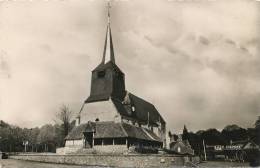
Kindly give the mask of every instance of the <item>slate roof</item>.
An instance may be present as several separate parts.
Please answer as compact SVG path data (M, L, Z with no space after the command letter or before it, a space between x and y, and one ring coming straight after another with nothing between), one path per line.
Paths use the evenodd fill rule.
M122 102L116 99L111 98L117 110L121 115L133 118L139 121L145 122L147 123L149 117L149 123L157 125L158 121L159 122L165 123L164 119L161 116L157 110L154 105L138 97L131 93L127 93L129 97L130 104L125 104ZM132 112L132 108L133 106L135 110L133 111Z
M258 149L259 150L260 149L259 145L258 145L252 141L248 141L243 147L244 150L248 150L252 149L250 150L254 149Z
M85 124L82 124L78 126L73 128L71 132L67 135L66 140L74 140L83 139L84 137L84 132L91 130L89 127L91 127L94 133L94 139L103 138L133 138L150 141L161 142L162 142L160 138L150 130L132 125L125 123L118 123L107 121L109 122L89 122Z
M121 70L116 64L111 61L108 62L104 64L105 63L101 63L92 71L100 71L108 69L111 69L116 70L124 74Z
M73 128L65 138L65 139L69 139L67 140L71 139L75 140L82 139L84 137L83 133L83 131L84 133L88 126L88 122L87 124L82 124L78 126Z
M145 129L149 134L152 138L158 141L162 142L162 141L155 133L148 129Z
M138 119L143 119L141 120L147 121L148 119L148 111L149 113L149 118L150 122L155 122L161 120L161 122L164 122L163 118L162 118L157 110L154 105L150 103L139 97L138 97L131 93L129 93L129 98L130 96L131 101L135 107L136 115Z
M95 138L114 138L114 137L118 138L127 137L127 135L123 129L120 123L108 122L96 122L96 126L95 129L96 131L94 139Z
M110 96L110 94L105 94L101 95L93 95L89 96L85 102L86 103L94 102L98 100L99 101L104 101L109 100Z

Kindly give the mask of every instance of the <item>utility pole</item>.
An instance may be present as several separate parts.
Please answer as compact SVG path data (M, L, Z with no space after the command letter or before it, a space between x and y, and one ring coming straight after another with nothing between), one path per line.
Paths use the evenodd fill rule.
M203 141L204 153L205 161L207 161L207 157L206 152L204 138Z

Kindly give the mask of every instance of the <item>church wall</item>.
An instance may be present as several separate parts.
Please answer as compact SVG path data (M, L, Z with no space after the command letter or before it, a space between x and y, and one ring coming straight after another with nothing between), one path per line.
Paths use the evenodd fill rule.
M113 80L113 89L112 87L113 91L113 96L115 96L119 98L123 98L125 94L125 83L124 74L120 72L115 72L114 70L113 75L114 75Z
M166 148L167 147L166 140L166 125L167 124L163 123L161 125L160 135L162 136L160 136L163 141L163 147Z
M86 103L81 113L81 123L87 123L88 121L92 121L94 122L98 117L99 121L117 121L120 116L117 111L112 101L110 99L107 101L102 101L90 103Z
M110 95L112 92L112 79L111 70L107 69L103 71L104 76L100 76L98 75L100 71L93 71L92 75L91 86L91 95Z
M65 145L65 147L83 147L84 146L84 142L82 138L81 140L66 140Z

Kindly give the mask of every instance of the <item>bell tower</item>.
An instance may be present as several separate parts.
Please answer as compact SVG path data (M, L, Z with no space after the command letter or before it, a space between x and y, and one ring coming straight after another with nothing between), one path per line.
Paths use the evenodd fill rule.
M116 64L115 61L113 44L111 31L110 24L110 4L108 1L108 20L106 34L105 42L104 46L103 57L101 62L92 72L91 86L91 90L90 95L84 103L88 103L107 100L112 97L116 99L123 100L124 97L126 92L125 89L125 76L124 74Z

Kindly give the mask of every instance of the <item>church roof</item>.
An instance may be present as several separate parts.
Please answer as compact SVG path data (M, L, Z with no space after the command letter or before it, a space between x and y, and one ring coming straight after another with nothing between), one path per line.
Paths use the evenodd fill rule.
M92 71L102 71L108 69L112 69L120 72L123 73L121 70L114 62L110 61L105 64L101 63Z
M108 122L96 122L96 125L95 130L96 130L95 134L95 138L118 138L127 137L127 135L123 129L123 128L120 123Z
M71 132L67 135L65 139L68 140L75 140L84 138L84 132L88 132L90 131L89 127L91 127L94 133L94 139L105 138L134 138L143 140L150 141L162 142L160 138L157 136L151 131L145 128L143 128L132 125L125 123L118 123L107 121L109 122L90 122L74 127Z
M97 95L90 95L85 102L85 103L89 103L99 101L104 101L109 100L110 96L110 95L108 92L107 94Z
M134 126L129 124L123 123L122 125L128 136L128 137L140 139L152 141L157 141L161 142L161 139L157 136L151 131L145 128L139 127Z
M129 97L129 101L127 104L123 104L125 103L118 100L112 98L113 103L114 103L117 110L121 115L128 117L134 118L138 121L145 122L149 122L149 124L155 124L155 125L159 122L165 123L163 122L165 122L153 104L150 103L139 97L138 97L131 93L127 93L127 95L125 95Z
M130 93L129 95L132 102L135 108L137 118L140 119L144 119L142 120L147 121L149 118L149 122L155 122L159 121L163 122L164 121L157 110L154 105L145 100Z
M87 122L86 124L82 124L78 126L73 128L65 138L65 139L69 140L72 139L70 140L74 139L72 140L82 139L84 137L83 132L85 132L86 128L87 130L88 124Z

